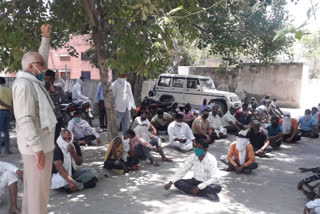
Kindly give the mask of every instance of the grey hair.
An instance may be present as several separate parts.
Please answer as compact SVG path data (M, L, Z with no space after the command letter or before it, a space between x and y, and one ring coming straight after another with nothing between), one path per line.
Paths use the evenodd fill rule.
M25 72L26 71L28 70L28 66L33 62L36 62L37 60L37 58L40 54L36 52L29 52L25 53L22 59L22 68Z

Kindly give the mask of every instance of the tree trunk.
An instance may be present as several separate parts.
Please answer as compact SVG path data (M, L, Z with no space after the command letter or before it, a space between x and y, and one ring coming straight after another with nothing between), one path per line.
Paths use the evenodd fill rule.
M144 80L145 79L141 76L133 72L130 72L127 76L127 81L131 84L133 96L134 97L136 106L139 106L141 103L141 96L142 88Z
M105 30L104 27L104 20L100 17L102 17L102 12L99 8L99 1L89 0L81 0L81 1L92 26L92 38L95 49L96 50L97 60L99 68L102 87L105 102L105 106L107 118L108 134L108 139L109 141L118 135L117 121L116 116L116 112L115 112L110 79L109 81L108 69L105 64L106 58L105 54L104 37Z

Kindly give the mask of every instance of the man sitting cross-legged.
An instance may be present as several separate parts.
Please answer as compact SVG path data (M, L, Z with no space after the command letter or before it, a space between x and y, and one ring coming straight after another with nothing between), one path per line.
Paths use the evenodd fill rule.
M171 115L168 113L163 111L163 109L159 108L158 110L157 108L157 113L151 120L151 124L155 127L158 132L161 131L165 131L166 133L169 124L171 123L173 119Z
M208 143L202 139L203 140L196 140L194 147L194 154L190 155L185 161L183 166L178 171L174 177L163 187L167 190L170 189L172 184L174 184L176 188L188 194L205 197L209 198L210 200L217 201L219 200L218 194L222 188L219 184L214 184L215 180L214 175L217 169L217 163L216 159L213 155L208 152ZM189 170L193 170L194 176L192 179L182 179Z
M23 179L23 171L19 169L13 165L7 162L4 162L0 161L0 197L5 192L5 188L8 187L10 196L10 205L9 212L12 213L16 214L20 214L20 210L17 207L17 181L18 181L17 177L19 177L22 181Z
M51 183L51 189L56 189L65 188L69 191L74 191L81 190L85 188L94 187L97 181L96 175L97 173L95 169L91 168L82 168L75 170L73 166L73 160L78 166L82 165L83 161L82 155L80 147L77 143L73 142L73 137L72 133L68 130L63 130L60 135L55 146L54 153L52 172Z
M198 140L202 139L206 140L209 144L214 143L214 139L216 138L216 134L210 126L209 120L208 119L210 110L211 109L207 108L203 110L202 114L195 119L192 125L192 131L194 135L196 140Z
M186 152L192 150L194 139L195 139L191 130L187 123L182 122L183 120L183 115L179 113L175 115L176 120L171 123L168 127L169 143L172 147L176 147L180 149L181 151Z
M149 159L151 164L154 166L159 166L159 164L152 157L150 153L150 149L151 150L160 154L162 158L162 161L165 161L172 162L172 160L166 157L161 147L161 139L149 132L150 124L147 120L146 120L139 124L138 124L134 131L134 136L131 129L130 134L131 153L132 152L134 153L134 157L138 159ZM125 133L128 134L128 131Z
M209 115L208 119L210 124L210 128L213 129L216 134L217 138L227 138L227 129L223 127L222 122L222 120L218 113L219 108L217 104L216 106L215 103L212 103L212 111Z
M266 127L268 132L270 145L274 148L279 148L281 146L283 133L282 130L282 126L279 125L279 118L273 116L271 119L271 124L268 124Z
M299 118L298 122L300 126L299 131L301 132L301 136L304 137L317 138L319 137L318 130L318 125L315 119L313 118L311 113L312 113L310 109L306 109L305 111L305 115Z
M121 137L117 137L112 140L109 144L107 151L104 158L104 168L109 169L119 174L123 174L127 172L136 170L140 167L138 165L139 161L131 155L132 156L129 155L130 147L130 140L126 134L122 140Z
M294 143L300 140L301 138L298 132L298 123L296 119L292 118L290 112L283 112L284 117L282 118L284 119L280 119L279 123L282 127L283 135L284 133L283 138L282 136L284 142L290 143Z
M222 118L222 124L224 128L226 128L228 133L233 134L237 134L240 130L244 128L243 124L242 124L238 121L236 119L234 115L236 109L232 107L230 107L230 110L225 113Z
M82 119L81 117L81 113L79 112L75 112L73 119L68 122L68 126L67 129L70 130L73 135L75 141L79 141L77 142L81 145L92 145L92 140L93 142L96 138L98 144L102 143L101 142L101 140L99 134L91 127L87 121Z
M258 165L255 161L255 154L252 146L249 141L246 137L247 135L247 131L240 131L237 138L236 142L232 143L230 146L227 157L229 167L228 167L227 171L235 171L238 173L252 174L250 172L258 167Z
M268 137L268 135L266 131L260 127L260 122L256 120L253 120L250 125L251 127L247 134L248 139L249 137L250 142L252 145L255 152L255 155L257 155L261 157L265 156L265 153L271 152L272 150L271 146L270 148L270 143Z

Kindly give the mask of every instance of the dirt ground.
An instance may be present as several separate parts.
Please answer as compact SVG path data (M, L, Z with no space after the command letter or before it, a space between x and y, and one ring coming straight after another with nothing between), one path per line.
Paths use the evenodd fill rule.
M166 192L163 187L191 152L187 153L182 153L170 147L165 143L163 144L165 153L174 160L174 163L160 162L160 167L154 167L145 161L141 162L141 170L123 175L118 175L102 168L104 153L107 147L106 134L102 134L103 146L82 147L85 162L82 167L95 167L99 172L99 181L96 188L70 194L54 191L50 193L49 214L102 214L106 213L119 214L130 213L134 214L153 213L169 214L174 213L206 213L233 214L237 213L256 214L272 213L277 214L289 214L302 213L303 207L307 201L304 195L296 189L297 182L311 173L300 173L297 167L317 167L320 161L319 151L320 139L302 139L298 144L283 144L280 149L271 153L269 158L257 158L258 168L250 175L239 175L232 172L227 172L223 170L227 167L219 161L220 157L227 154L228 147L236 137L232 136L227 139L217 141L209 147L209 152L217 158L218 162L217 182L221 184L223 188L220 194L220 202L212 202L206 199L186 195L179 191L174 186ZM10 162L22 168L21 158L17 149L15 133L11 132L11 139L13 155L0 155L0 160ZM8 209L8 198L0 206L0 214L6 214ZM19 182L19 206L21 206L22 184ZM154 155L160 161L160 156ZM187 177L193 176L190 172Z

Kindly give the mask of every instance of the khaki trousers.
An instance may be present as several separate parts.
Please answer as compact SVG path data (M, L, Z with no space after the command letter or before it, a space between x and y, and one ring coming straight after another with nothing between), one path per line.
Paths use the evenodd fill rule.
M47 214L47 209L49 198L50 188L51 174L53 159L53 151L47 153L45 152L46 160L44 169L40 170L36 167L35 157L32 155L22 155L24 166L24 189L22 207L22 214Z

